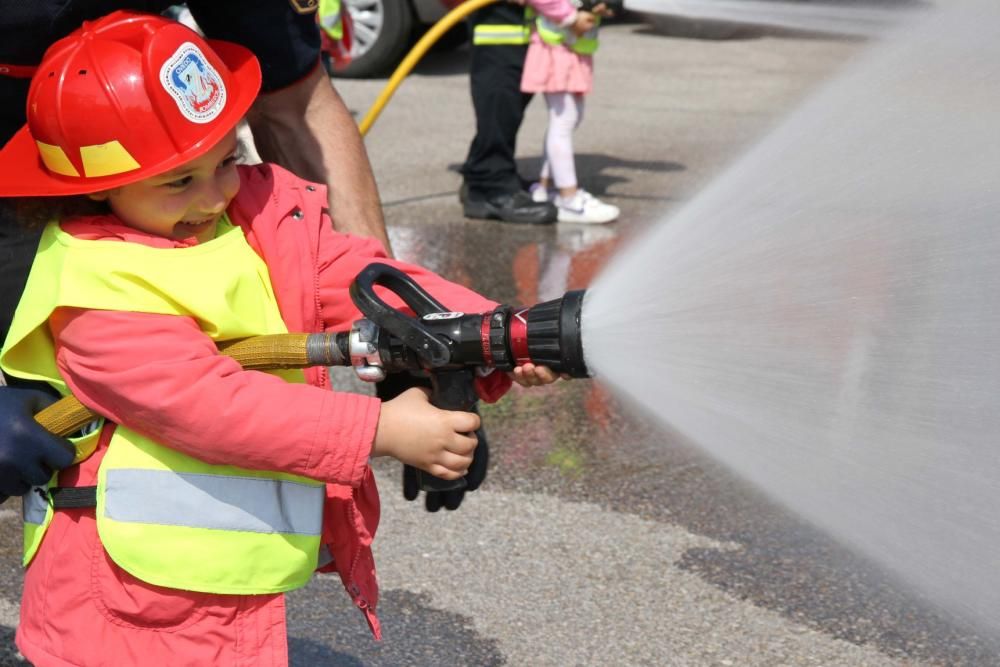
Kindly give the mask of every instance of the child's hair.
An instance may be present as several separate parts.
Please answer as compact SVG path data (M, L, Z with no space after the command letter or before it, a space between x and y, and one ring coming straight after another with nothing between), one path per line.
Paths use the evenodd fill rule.
M2 205L7 207L13 214L13 218L19 226L25 229L37 229L54 220L64 220L76 217L99 215L104 215L110 213L110 209L106 201L95 201L85 196L66 196L64 197L30 197L10 198L3 201Z

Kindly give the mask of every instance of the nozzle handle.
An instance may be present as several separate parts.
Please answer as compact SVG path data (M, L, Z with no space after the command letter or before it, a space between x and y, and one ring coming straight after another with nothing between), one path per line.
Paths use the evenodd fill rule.
M473 371L466 369L438 371L429 374L432 385L431 403L437 407L448 410L471 411L478 399L474 386L474 380ZM448 491L466 488L467 483L464 477L453 480L444 480L417 469L417 480L420 489L426 491Z
M398 296L419 316L449 311L407 275L392 266L376 262L370 264L360 272L350 287L349 292L353 302L367 318L399 339L432 367L439 367L448 364L451 358L450 349L417 319L389 306L375 292L375 285L385 287Z

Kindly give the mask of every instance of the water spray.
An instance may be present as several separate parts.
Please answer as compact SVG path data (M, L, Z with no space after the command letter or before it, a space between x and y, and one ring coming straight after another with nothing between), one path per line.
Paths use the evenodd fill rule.
M1000 637L1000 518L1000 411L996 410L1000 387L1000 245L1000 85L1000 2L957 0L920 15L870 47L690 201L611 263L589 288L583 337L589 365L610 389L788 507L903 580L954 617L995 639ZM642 350L642 371L620 361L624 330L630 350Z

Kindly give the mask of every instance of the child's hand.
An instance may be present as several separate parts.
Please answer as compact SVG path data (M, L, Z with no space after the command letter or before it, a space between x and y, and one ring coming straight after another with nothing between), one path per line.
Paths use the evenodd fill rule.
M560 375L548 367L544 366L537 366L529 362L515 368L511 374L512 379L518 384L525 387L539 386L553 383L561 377L568 379L568 375Z
M600 16L604 18L610 18L614 16L614 12L604 3L599 3L591 10L594 14Z
M430 404L427 390L422 388L411 388L389 401L383 402L372 451L373 456L390 456L439 478L451 480L463 476L471 465L473 453L478 442L474 433L480 426L480 417L473 413L442 410Z
M595 14L584 10L578 10L576 18L572 26L572 30L577 37L581 36L595 27L596 23L596 19ZM603 4L597 6L599 7L603 6Z

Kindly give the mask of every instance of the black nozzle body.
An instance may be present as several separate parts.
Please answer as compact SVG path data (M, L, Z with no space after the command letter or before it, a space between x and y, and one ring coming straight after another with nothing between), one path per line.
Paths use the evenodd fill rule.
M448 351L447 362L436 366L435 370L477 367L495 368L506 371L528 362L549 367L555 371L576 378L590 377L584 356L581 335L581 317L585 290L568 291L563 297L529 307L513 308L502 304L489 313L435 313L420 318L421 327L439 341ZM407 344L393 336L381 337L381 355L388 370L429 370L425 361Z
M566 293L563 297L538 304L522 311L515 313L515 317L523 317L526 324L526 346L529 360L534 364L547 366L558 372L577 378L590 377L584 358L581 333L581 317L585 290L574 290Z
M350 289L352 299L362 313L381 330L377 344L384 371L421 370L440 372L475 367L495 368L508 371L524 363L543 365L573 377L589 377L582 346L581 319L585 290L570 291L561 297L529 307L517 308L502 305L487 313L450 312L401 270L381 263L372 263L359 274ZM415 312L412 316L388 306L374 291L377 284L398 295ZM339 359L349 359L341 336L336 345Z

